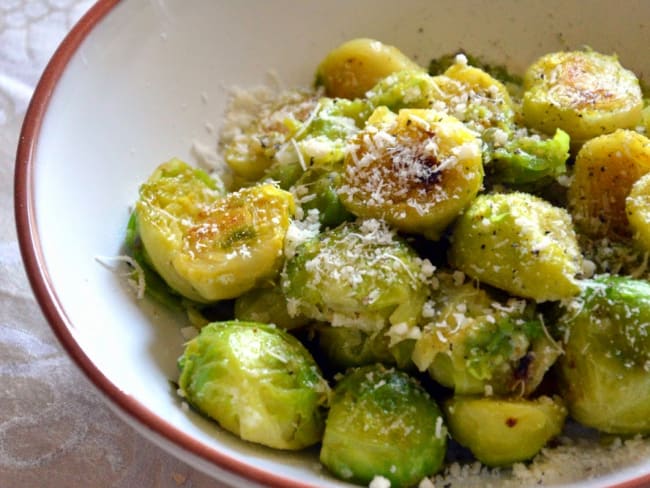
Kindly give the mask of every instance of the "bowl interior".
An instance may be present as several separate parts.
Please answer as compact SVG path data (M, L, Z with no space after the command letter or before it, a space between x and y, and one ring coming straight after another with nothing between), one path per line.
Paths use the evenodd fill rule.
M643 23L650 15L650 3L626 2L624 10L608 1L592 2L587 10L580 2L450 1L405 0L400 2L353 1L305 2L281 1L213 2L197 0L172 0L163 2L120 1L102 17L69 58L60 55L52 69L62 71L33 142L34 153L22 181L26 191L19 196L29 208L21 235L24 253L36 257L28 271L33 281L46 284L38 296L61 339L92 379L136 422L156 431L192 459L198 455L244 475L282 486L342 486L321 473L315 451L293 455L244 444L194 413L183 411L169 380L177 379L176 360L182 349L184 320L146 301L138 301L111 258L121 254L124 230L139 185L160 162L176 157L195 162L191 149L195 142L214 149L231 87L253 87L264 83L273 71L285 86L310 85L317 63L331 48L353 37L372 37L394 45L426 66L431 57L461 48L521 70L537 56L550 51L587 45L607 53L617 52L623 64L642 76L650 71L645 49L650 43L650 27ZM618 481L650 472L650 461L600 482ZM113 270L99 264L97 257L111 263ZM29 244L26 235L34 237L34 248ZM212 469L201 460L202 469Z

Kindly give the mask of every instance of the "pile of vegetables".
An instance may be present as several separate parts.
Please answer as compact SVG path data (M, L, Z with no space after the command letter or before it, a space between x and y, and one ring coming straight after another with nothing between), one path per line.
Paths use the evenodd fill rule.
M279 449L294 450L320 444L320 462L337 477L364 485L381 476L395 487L413 486L444 468L448 439L463 446L487 466L507 466L530 459L563 430L567 416L589 428L620 435L650 433L650 286L645 268L650 247L650 141L644 136L649 120L638 78L614 57L587 50L546 54L532 64L521 79L460 53L435 59L426 71L393 47L368 39L355 39L331 51L317 68L315 90L288 90L263 103L255 114L223 137L220 148L231 175L227 182L176 159L162 164L142 186L127 233L127 247L145 277L147 294L172 307L186 311L199 331L179 360L178 394L194 408L242 439Z

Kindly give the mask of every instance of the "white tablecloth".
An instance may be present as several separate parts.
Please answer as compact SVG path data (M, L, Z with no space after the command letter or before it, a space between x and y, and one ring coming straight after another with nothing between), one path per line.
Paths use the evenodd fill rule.
M87 0L0 0L0 487L15 488L75 488L216 487L221 485L157 448L127 426L109 410L94 388L66 355L47 325L28 285L18 248L13 213L13 179L15 151L23 118L35 85L50 56L65 34L93 2Z

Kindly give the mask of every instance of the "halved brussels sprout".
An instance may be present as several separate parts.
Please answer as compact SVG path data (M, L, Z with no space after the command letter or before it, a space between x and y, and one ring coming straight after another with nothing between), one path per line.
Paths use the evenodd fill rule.
M324 98L318 98L314 93L298 91L288 91L279 95L273 100L261 105L256 113L249 115L249 119L243 121L237 129L227 133L222 140L225 161L236 174L246 180L255 181L267 175L283 180L288 176L283 174L288 168L292 174L300 170L297 176L311 165L337 162L342 161L347 140L358 131L370 114L370 108L367 101Z
M293 151L294 147L289 147L289 142L303 127L318 106L318 100L312 92L295 90L284 92L273 97L269 97L261 103L256 103L246 118L237 113L236 125L224 132L221 142L225 163L240 177L249 181L258 180L264 175L265 171L288 151Z
M338 371L344 371L348 368L362 366L380 362L385 365L395 365L400 368L404 369L411 365L411 353L415 341L411 339L403 340L391 346L391 339L386 329L376 332L366 332L354 327L339 326L335 327L324 323L314 325L315 341L318 349L323 355L327 361L331 370Z
M614 239L627 239L632 235L625 209L625 201L634 183L642 176L650 171L650 140L642 135L630 130L618 130L587 141L581 148L576 157L574 173L568 193L569 207L574 220L580 231L591 237L608 237Z
M392 73L404 70L424 70L395 47L387 45L372 39L360 38L346 42L329 52L317 68L316 77L316 85L324 85L327 96L353 99L360 98L378 82Z
M414 486L425 477L434 474L441 468L446 450L446 430L439 408L423 388L405 373L375 365L352 370L335 386L327 421L320 456L321 462L338 477L366 485L376 476L382 476L391 482L391 486L396 488Z
M289 315L287 308L287 301L279 284L272 287L256 288L249 291L240 296L235 300L234 307L234 315L237 320L269 324L273 324L283 329L288 330L301 327L309 323L309 319L299 315L293 317Z
M644 280L604 275L584 283L582 295L567 305L565 313L558 321L559 331L564 343L565 354L558 362L561 392L567 403L571 416L581 423L608 433L627 434L650 434L650 284Z
M284 239L294 207L293 195L270 184L266 184L240 190L222 197L208 186L203 175L196 176L195 171L185 164L175 160L160 166L140 189L140 196L135 209L138 227L143 244L154 268L173 289L189 299L205 303L238 296L266 280L272 280L278 273L282 265Z
M326 231L299 246L294 257L287 260L282 277L282 287L288 301L290 315L300 314L313 319L330 323L334 326L354 327L369 332L379 331L391 324L390 331L397 336L403 327L405 334L417 324L427 292L426 278L422 275L428 271L412 249L381 221L369 220L358 223L346 223L334 229Z
M525 74L522 111L527 125L551 135L559 128L571 135L571 141L580 144L591 138L622 128L633 128L639 123L643 106L642 96L637 77L631 72L622 67L615 56L608 56L592 51L572 51L551 53L541 57L529 67Z
M518 130L510 135L499 129L489 129L483 133L482 139L488 144L489 149L484 152L484 160L489 159L486 170L491 181L522 187L539 187L566 173L566 163L570 153L570 139L567 133L558 129L552 138L541 137L537 134L530 134L526 131L520 135Z
M437 58L433 58L430 62L428 68L429 75L442 75L451 66L457 63L459 54L465 57L469 65L476 67L487 73L494 78L504 84L510 93L516 92L519 93L523 80L520 76L512 72L504 65L487 63L478 57L461 50L459 52L443 55Z
M317 209L320 223L325 227L334 227L346 221L353 220L354 216L344 206L337 191L343 183L342 168L338 165L329 167L325 165L310 168L296 181L291 190L305 213L312 209Z
M485 130L491 128L499 128L503 130L509 130L512 126L515 114L513 105L506 87L499 81L480 69L468 65L464 55L459 55L454 63L445 71L443 75L434 77L438 90L431 93L435 96L430 107L438 110L442 110L464 122L469 127L480 134Z
M570 217L566 211L530 194L516 192L508 194L490 194L480 195L457 221L454 227L449 255L450 264L474 278L518 296L530 298L540 301L557 300L577 295L580 290L576 276L582 269L582 259Z
M329 396L329 388L312 356L297 339L282 330L263 324L233 321L212 323L202 328L200 334L187 344L183 355L179 360L180 373L179 384L182 397L201 412L217 421L223 428L248 441L279 449L297 450L320 442L324 427L325 411Z
M626 214L628 219L634 240L637 242L644 251L650 252L650 173L647 173L634 183L625 201Z
M547 442L562 431L567 412L560 397L551 398L543 396L533 400L466 397L456 396L442 404L452 438L464 446L470 449L477 459L488 466L504 466L530 459L542 449Z
M421 337L416 340L412 356L413 361L421 371L428 370L431 377L441 384L454 390L456 394L489 394L529 396L537 387L546 373L562 351L544 329L544 325L532 306L524 300L511 299L504 303L472 283L457 283L453 275L439 272L436 276L439 282L439 288L428 305L429 323L423 327Z
M365 94L371 106L376 108L384 106L395 112L405 108L429 108L434 97L434 93L441 89L435 84L437 79L419 69L396 72L386 77Z
M477 194L481 186L483 176L480 143L477 137L460 122L454 118L433 110L403 109L397 115L380 106L371 116L365 128L352 140L352 147L345 159L344 184L339 191L344 205L354 214L363 217L382 218L400 230L413 233L420 233L431 239L437 239L443 231Z

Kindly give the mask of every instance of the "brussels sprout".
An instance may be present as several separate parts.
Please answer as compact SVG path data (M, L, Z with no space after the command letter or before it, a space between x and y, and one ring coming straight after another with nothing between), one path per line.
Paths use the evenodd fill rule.
M391 486L396 488L413 486L427 476L435 473L441 468L446 449L446 430L439 408L422 387L405 373L375 365L352 370L336 385L327 419L320 456L321 462L338 477L366 485L376 476L382 476L391 482Z
M135 209L141 240L154 268L175 291L192 300L205 303L237 296L267 280L272 280L281 269L284 238L294 206L292 195L269 184L255 186L221 197L206 184L203 176L197 177L193 169L181 162L174 161L161 165L140 189L140 196Z
M256 288L247 292L236 299L234 305L234 315L237 320L270 324L273 324L283 329L288 330L301 327L309 323L309 319L299 315L293 317L289 315L287 308L287 300L279 285L268 288Z
M377 332L366 332L353 327L338 326L334 327L328 324L315 324L314 329L318 349L328 361L330 368L336 371L343 371L348 368L380 363L387 365L396 365L401 368L405 368L411 364L410 360L414 342L410 338L391 346L391 340L385 329Z
M650 171L650 140L644 136L633 131L625 130L618 131L592 139L585 143L576 156L574 174L568 193L569 208L576 224L582 232L594 238L605 237L616 239L624 239L632 236L625 210L625 200L636 180Z
M357 216L384 219L401 231L419 233L430 239L437 239L442 232L476 195L481 186L483 174L480 143L476 136L456 119L433 110L403 109L396 115L384 107L376 109L364 129L353 140L351 149L345 159L344 183L339 192L344 205Z
M385 106L391 110L396 112L401 109L406 108L429 108L433 97L433 91L440 91L436 84L436 79L419 69L417 70L410 70L393 73L382 80L365 94L371 106L376 107Z
M463 55L467 60L467 64L480 69L490 75L490 76L504 84L510 94L520 95L523 78L511 72L506 66L487 63L477 57L465 52L461 51L456 53L443 55L430 61L428 68L428 73L433 76L437 75L441 75L451 66L457 63L458 55Z
M342 203L337 190L342 186L342 169L335 167L311 167L295 182L292 191L305 213L312 209L317 209L321 225L325 227L334 227L346 221L353 220L354 215L349 212Z
M490 163L486 167L486 171L492 181L523 187L539 187L566 173L566 162L569 157L570 145L570 139L567 133L559 129L552 138L543 138L538 135L526 133L520 136L517 130L511 137L499 129L490 129L483 133L482 139L488 143L490 149L484 152L484 160L489 159ZM505 142L500 140L506 136Z
M310 354L298 340L284 331L267 325L234 321L212 323L202 328L199 336L189 342L179 362L180 372L179 385L183 398L200 411L215 420L225 429L248 441L280 449L300 449L320 441L324 427L324 408L328 402L329 388Z
M570 218L566 211L530 194L516 192L508 194L488 194L477 197L470 207L458 220L454 227L449 255L449 264L482 282L509 292L514 295L534 299L538 301L557 300L577 295L580 289L575 275L582 270L582 258Z
M353 99L360 98L378 82L392 73L405 70L424 70L396 48L372 39L361 38L348 41L329 52L317 68L316 77L316 85L324 86L327 96Z
M140 268L133 271L132 278L138 280L137 273L143 273L144 282L145 284L144 293L152 299L172 310L180 311L184 310L183 298L171 288L160 276L153 268L142 244L137 227L137 219L134 211L128 221L125 238L125 247L127 252L136 262Z
M443 407L452 438L470 449L477 459L489 466L504 466L531 458L541 450L547 442L562 431L567 412L560 397L551 398L543 396L534 400L516 399L481 398L456 396L444 403Z
M299 246L294 257L287 260L282 277L282 287L287 298L290 315L301 314L312 319L330 323L334 326L354 327L372 333L391 325L390 333L398 337L402 332L406 335L417 323L427 294L426 273L432 273L412 249L381 221L369 220L359 223L346 223L334 229L326 231Z
M558 323L559 333L563 337L565 354L558 362L561 392L567 403L570 415L582 424L610 433L621 434L650 433L650 285L647 281L606 275L584 282L582 295L566 306L566 311Z
M644 251L650 252L650 173L648 173L634 183L625 201L626 213L634 239Z
M293 185L306 170L313 167L331 168L342 161L348 141L359 129L370 115L370 108L366 100L355 100L320 98L307 119L302 122L300 126L285 139L275 154L273 162L264 173L265 177L279 180L283 188Z
M221 143L224 159L226 163L236 175L246 180L253 181L260 179L268 168L280 159L287 159L287 152L291 153L295 149L288 143L303 127L318 106L318 100L312 92L295 90L285 92L255 105L255 111L250 109L251 113L241 121L235 120L240 124L224 134ZM297 159L294 153L293 157Z
M511 299L506 303L502 303L483 289L477 288L473 283L459 283L454 281L463 276L437 273L436 277L439 281L439 291L433 295L433 301L427 304L429 321L414 345L412 360L421 371L428 370L431 377L441 384L454 390L456 394L481 394L485 392L501 395L529 395L537 388L546 372L562 351L544 329L544 325L532 306L524 300Z
M553 52L541 57L529 67L524 76L524 84L525 92L523 96L522 110L526 125L551 135L559 128L568 133L574 143L580 144L591 138L622 128L633 128L639 123L643 104L638 78L631 72L623 68L614 56L608 56L592 51Z

